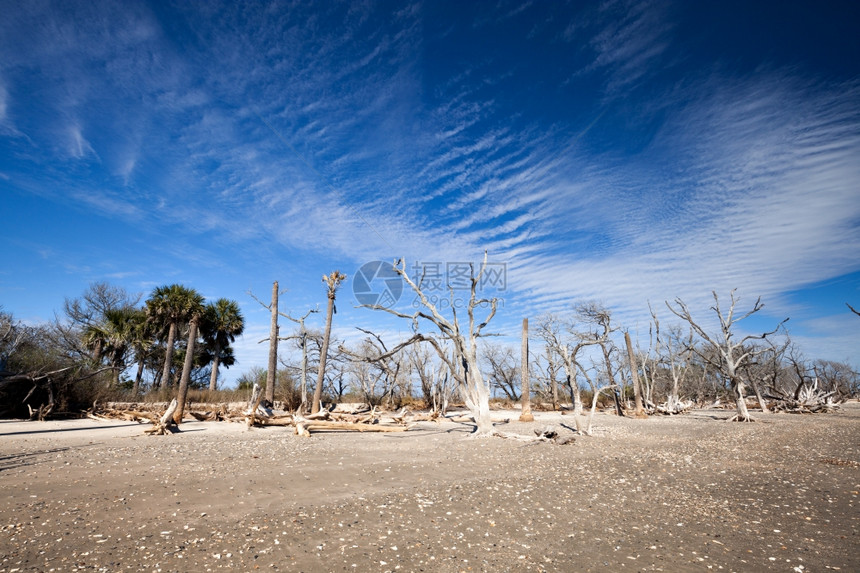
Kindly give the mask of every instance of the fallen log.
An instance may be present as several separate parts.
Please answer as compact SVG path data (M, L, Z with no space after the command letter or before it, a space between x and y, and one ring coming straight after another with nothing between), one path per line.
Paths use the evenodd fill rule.
M102 421L118 420L133 421L140 423L149 422L154 424L158 422L158 417L155 413L130 410L122 410L111 408L94 411L87 411L87 418Z
M345 422L314 420L306 420L296 421L296 434L306 437L310 436L310 431L347 431L370 432L403 432L409 430L414 425L398 426L387 426L376 424L368 424Z
M434 411L428 414L423 413L410 415L408 419L409 422L430 421L434 422L439 423L440 414L438 411Z
M291 426L295 424L295 420L291 414L276 416L268 418L261 418L257 419L257 424L263 426Z
M467 415L463 415L447 417L447 420L455 422L461 422L474 423L474 417L468 413ZM511 422L511 418L491 418L492 424L507 424Z
M361 423L367 423L369 424L378 423L378 415L374 413L369 413L361 415L345 414L340 414L334 413L330 416L322 419L344 422Z

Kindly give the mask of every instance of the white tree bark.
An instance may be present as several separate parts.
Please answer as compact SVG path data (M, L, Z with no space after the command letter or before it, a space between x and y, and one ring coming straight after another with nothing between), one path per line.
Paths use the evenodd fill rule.
M456 306L451 304L453 319L446 318L423 292L420 282L416 284L408 275L405 261L401 259L395 263L394 270L416 295L422 308L411 315L378 305L361 305L365 307L383 311L413 321L413 330L418 331L422 322L430 322L439 333L418 333L376 360L386 358L409 345L422 341L430 343L439 356L447 365L458 383L461 397L475 421L476 429L473 435L477 437L491 436L495 433L490 415L489 402L490 390L480 371L477 353L477 341L483 330L494 316L497 308L497 299L478 299L476 292L487 263L486 251L477 276L472 269L470 281L470 297L466 307L468 325L461 325ZM476 322L475 309L486 306L491 308L482 322ZM442 347L446 341L451 345L454 354L449 357Z
M271 303L269 309L271 314L270 327L268 365L265 392L265 397L270 403L274 402L275 389L277 372L278 330L278 314L279 286L277 280L273 283Z
M531 412L530 398L529 369L529 351L528 328L528 318L524 318L522 328L522 344L521 375L521 402L522 412L519 420L522 422L530 422L534 421L534 417Z
M734 316L738 300L735 295L735 289L730 292L730 306L728 311L724 314L720 307L719 299L716 291L712 292L715 302L711 308L716 314L720 323L720 332L716 335L709 334L693 319L687 305L679 298L675 299L676 308L665 302L671 312L688 323L696 333L717 351L721 359L717 362L705 353L697 352L701 358L721 372L729 382L736 404L736 415L729 420L746 422L753 421L747 410L744 391L744 382L738 370L750 358L763 351L763 349L756 350L751 347L745 347L746 343L752 340L763 340L776 332L788 319L783 320L774 330L760 335L749 335L738 341L734 340L734 328L736 324L762 309L764 305L759 297L751 310L739 317Z

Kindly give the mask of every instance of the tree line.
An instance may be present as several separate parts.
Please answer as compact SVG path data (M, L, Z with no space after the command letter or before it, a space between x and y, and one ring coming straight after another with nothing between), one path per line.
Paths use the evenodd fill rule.
M606 306L595 302L575 303L568 312L537 317L534 351L523 350L524 361L514 348L485 337L485 330L497 311L494 299L478 299L474 288L484 267L472 271L472 296L465 308L440 310L423 294L422 283L407 276L405 262L394 267L423 304L413 315L374 305L365 306L411 321L415 334L407 340L389 341L367 329L357 327L364 337L351 345L331 335L335 297L346 276L336 271L322 278L328 306L323 328L305 326L314 308L297 318L278 310L279 286L274 282L271 303L258 302L271 312L268 367L252 366L239 377L239 388L262 386L267 402L281 401L287 409L317 411L325 401L356 401L393 408L412 403L443 413L452 402L463 403L473 413L479 430L490 434L489 399L493 396L554 409L571 408L579 431L590 432L590 414L602 403L622 415L635 409L647 413L678 414L691 407L726 402L736 404L736 420L750 420L745 394L751 391L762 411L774 407L799 408L836 403L860 392L858 374L846 363L806 358L780 323L766 334L738 338L738 323L763 308L759 299L744 313L733 291L723 309L715 292L713 311L721 326L709 332L680 299L665 304L676 321L666 328L653 308L648 336L640 335L634 343ZM81 297L64 301L63 314L46 324L26 327L0 308L0 416L25 414L42 418L55 409L79 408L94 396L177 395L182 410L189 388L217 389L219 370L236 364L231 344L244 330L244 321L237 302L224 298L208 302L193 289L177 284L155 288L146 299L106 283L94 283ZM296 328L282 336L278 319L287 318ZM285 342L292 352L279 356L278 348Z
M179 388L184 397L189 387L217 388L219 369L232 367L236 361L231 344L244 330L244 319L236 301L225 298L207 302L196 290L176 284L157 287L141 305L141 295L132 295L121 287L99 282L92 284L79 298L65 299L62 313L46 324L27 325L15 320L11 313L0 309L0 417L19 414L29 406L28 414L43 417L58 408L63 410L83 406L93 398L125 396L133 399L145 393Z

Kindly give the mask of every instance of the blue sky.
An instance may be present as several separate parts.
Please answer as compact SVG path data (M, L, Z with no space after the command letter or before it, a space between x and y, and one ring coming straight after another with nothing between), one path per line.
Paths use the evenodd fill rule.
M326 301L320 276L338 268L351 278L339 296L336 334L355 339L354 326L379 329L393 339L409 326L355 306L350 280L363 262L396 258L439 264L479 261L484 250L507 270L504 290L488 290L504 299L494 330L514 337L522 317L569 309L573 301L602 300L624 326L647 333L648 300L669 320L662 301L680 297L704 320L712 289L724 294L737 287L744 307L760 295L767 306L750 328L766 328L789 316L789 330L809 356L860 363L860 320L843 303L860 304L860 5L854 2L360 2L272 3L2 2L0 25L0 305L28 323L46 319L91 282L105 280L147 295L156 285L181 282L210 298L231 297L242 305L248 325L228 379L264 361L267 314L245 292L268 298L273 279L286 289L280 307L297 314Z

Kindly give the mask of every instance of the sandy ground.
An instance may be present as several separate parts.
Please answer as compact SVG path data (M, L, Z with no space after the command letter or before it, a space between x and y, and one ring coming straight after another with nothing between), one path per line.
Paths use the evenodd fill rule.
M241 424L186 422L178 435L143 436L144 425L86 420L55 422L0 422L0 572L97 570L208 571L215 569L305 571L860 571L860 404L854 403L829 416L759 415L759 424L726 424L727 411L701 411L679 417L632 420L598 413L594 437L579 437L572 445L530 444L505 439L470 439L465 425L425 423L403 434L327 433L302 440L288 428L246 429ZM526 434L548 423L571 425L570 416L539 412L535 424L508 423L504 430Z

